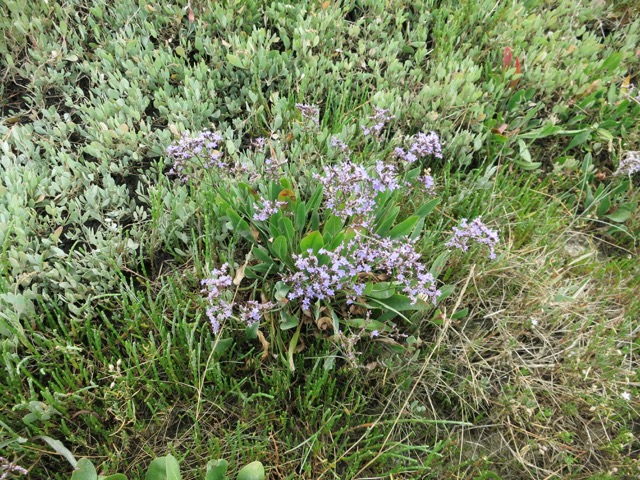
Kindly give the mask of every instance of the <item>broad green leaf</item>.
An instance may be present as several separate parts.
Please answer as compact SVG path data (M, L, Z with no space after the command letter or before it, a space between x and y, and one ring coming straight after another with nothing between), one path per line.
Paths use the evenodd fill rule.
M386 236L390 229L394 223L400 211L400 207L394 206L384 215L383 219L380 223L375 231L376 234L382 236Z
M409 236L412 232L414 228L420 217L414 214L399 224L392 228L388 235L389 238L393 239L397 239L402 237Z
M265 480L265 472L264 467L260 461L254 461L241 469L238 473L237 480Z
M323 189L322 185L319 185L314 192L311 197L307 205L307 214L311 212L317 212L318 209L322 201Z
M97 480L98 476L95 467L91 461L85 458L81 458L77 463L77 468L72 472L71 480Z
M208 462L206 469L205 480L225 480L228 466L228 461L221 459L217 460L213 460Z
M301 202L297 205L295 213L294 223L296 230L300 233L302 233L306 224L307 213L306 206L305 202Z
M281 317L280 326L281 330L288 330L297 327L299 323L299 318L281 309L280 315L281 313Z
M234 66L241 69L245 69L246 68L243 63L241 59L237 56L230 53L228 53L227 56L227 60Z
M331 215L325 223L323 230L323 239L325 244L330 243L333 238L340 232L343 226L341 219L334 215Z
M592 132L591 129L586 129L582 131L574 136L569 144L565 150L569 150L588 141L591 137Z
M223 354L225 352L231 347L233 343L233 339L231 338L220 338L215 341L215 346L213 350L215 354L219 356Z
M99 477L99 480L128 480L126 476L126 475L119 473L115 474L114 474L102 477Z
M74 469L77 468L78 462L73 455L61 442L50 437L45 435L35 436L34 439L40 439L44 441L59 454L63 456L72 466Z
M312 232L303 238L300 243L301 252L304 256L310 249L313 253L317 253L324 245L323 237L318 230Z
M438 278L442 272L447 262L450 255L450 251L444 251L439 255L433 263L430 269L430 273L432 274L434 278Z
M287 261L289 257L287 243L287 238L282 235L275 239L272 245L272 249L279 259L283 261Z
M368 283L364 289L363 294L368 297L379 299L385 299L390 297L395 294L395 289L391 283L387 282L382 282L378 283Z
M606 214L611 206L611 201L609 195L605 195L602 199L599 204L597 209L597 213L600 217Z
M622 223L629 219L632 213L631 211L624 208L619 208L619 209L612 213L608 215L606 215L606 218L618 223Z
M421 217L425 217L437 206L440 201L440 199L439 198L435 198L420 207L415 213L416 216Z
M152 461L146 473L145 480L181 480L179 465L176 459L170 454L164 457L158 457Z

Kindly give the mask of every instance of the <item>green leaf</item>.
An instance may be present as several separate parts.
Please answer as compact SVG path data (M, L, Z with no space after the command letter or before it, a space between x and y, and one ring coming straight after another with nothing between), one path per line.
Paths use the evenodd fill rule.
M444 251L439 255L433 263L430 269L430 273L432 274L434 278L438 278L442 272L447 262L450 255L450 251Z
M415 213L416 216L421 217L425 217L437 206L440 201L440 199L439 198L435 198L420 207Z
M618 223L622 223L626 221L630 217L632 213L631 211L624 208L619 208L619 209L612 213L608 215L606 215L606 218Z
M272 249L279 259L283 261L288 261L289 257L287 245L287 238L282 235L276 238L272 244Z
M217 460L213 460L208 462L206 469L205 480L225 480L228 464L226 460L221 459Z
M237 56L230 53L228 53L226 57L229 62L230 63L234 66L241 69L245 69L246 68L243 63L241 59Z
M233 339L231 338L220 338L216 340L214 349L213 350L215 354L219 356L223 354L225 352L231 347L233 343Z
M420 217L414 214L396 226L389 232L388 237L392 239L397 239L402 237L409 236L413 230Z
M376 234L382 236L386 236L389 230L394 223L400 211L400 207L395 206L389 210L391 211L385 212L384 219L379 225L375 231Z
M281 330L288 330L297 327L299 323L299 318L281 309L280 315L281 313L281 319L280 326Z
M125 474L117 473L115 474L114 474L102 477L103 476L98 476L99 480L128 480Z
M607 195L602 198L602 199L599 204L597 210L597 214L598 216L602 216L606 214L611 206L611 202L610 197L611 196Z
M332 240L341 230L343 226L341 219L334 215L331 215L325 223L323 230L323 238L324 244L329 244Z
M280 221L280 227L284 233L285 237L291 242L295 239L295 231L293 223L288 217L282 217Z
M569 150L589 140L591 137L592 132L591 129L586 129L575 135L565 150Z
M460 319L464 318L468 315L469 311L469 308L465 308L465 309L460 310L451 316L452 319Z
M264 467L260 461L254 461L241 469L238 473L237 480L265 480L265 472Z
M232 225L235 231L240 235L251 242L255 244L255 238L249 225L242 217L231 208L227 208L226 213L229 217Z
M300 245L301 252L304 256L308 250L312 250L313 253L317 253L324 245L323 237L318 230L312 232L306 236L301 240Z
M395 294L395 289L391 283L387 282L374 283L376 284L368 283L363 292L364 295L371 298L382 299L389 298Z
M145 480L181 480L179 465L176 459L170 454L165 457L158 457L152 461L146 473Z
M318 209L322 201L323 189L322 185L319 185L314 192L311 197L307 206L307 214L311 212L317 212Z
M256 247L258 248L254 248L253 253L257 259L267 264L273 264L274 262L269 253L269 252L262 247Z
M412 304L412 300L407 296L399 294L395 294L388 298L384 299L374 299L374 301L384 307L398 312L407 311L420 311L429 309L433 306L420 299L419 298L415 304Z
M518 143L520 150L520 155L523 160L528 163L531 163L532 161L531 155L527 146L523 140L519 138Z
M616 52L611 55L602 63L601 68L603 70L610 70L608 71L615 70L619 66L623 58L622 52Z
M97 480L98 476L95 467L91 461L85 458L81 458L77 463L77 468L72 472L71 480Z
M295 227L298 232L302 233L306 224L307 213L306 206L305 202L301 202L297 205L295 213L294 222Z
M72 466L74 469L78 467L78 462L73 455L61 442L50 437L45 435L35 436L34 439L40 439L44 441L59 454L63 456Z

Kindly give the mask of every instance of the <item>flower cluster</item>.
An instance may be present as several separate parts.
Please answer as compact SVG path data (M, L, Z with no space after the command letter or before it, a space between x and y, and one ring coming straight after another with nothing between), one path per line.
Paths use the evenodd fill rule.
M396 148L394 151L394 157L402 159L408 163L412 163L429 155L432 155L437 158L442 158L442 149L439 137L434 131L427 134L420 132L414 137L411 145L408 151L402 148Z
M375 235L367 236L357 233L354 238L339 245L332 251L322 248L315 255L312 249L304 255L294 255L296 272L282 279L293 288L288 295L289 300L301 299L302 308L308 310L313 301L335 297L340 291L345 293L348 303L354 301L356 297L363 294L365 286L362 282L362 278L377 273L384 273L390 277L415 304L419 298L429 300L435 304L441 293L436 287L434 278L420 261L420 254L415 251L415 242L408 239L393 240Z
M246 323L248 327L250 327L259 322L264 314L266 312L276 307L276 304L272 302L269 302L261 304L256 301L251 300L244 303L246 304L240 306L240 317L242 321Z
M253 217L254 220L259 221L266 221L274 214L278 212L280 208L287 205L287 202L279 201L271 201L261 198L262 207L256 211Z
M462 219L459 227L453 227L454 235L446 244L447 247L453 247L458 248L464 251L468 251L468 240L472 239L479 243L487 245L490 250L489 259L495 259L496 257L494 246L499 242L498 234L495 230L489 229L481 220L479 216L470 223L466 219Z
M208 288L202 289L202 293L207 293L207 297L210 305L206 312L212 326L213 333L217 334L223 321L231 317L232 313L233 303L226 301L223 297L224 292L232 283L232 279L227 273L229 266L226 262L218 269L214 269L211 273L210 277L202 280L200 283Z
M429 195L435 195L435 181L433 177L426 171L422 176L418 177L418 180L425 190Z
M629 176L635 173L640 172L640 151L627 151L624 157L620 162L619 166L614 175L625 175Z
M199 159L202 163L202 167L206 169L213 167L225 168L227 164L222 160L223 154L218 149L218 145L222 138L220 134L208 131L204 131L192 138L188 133L183 133L179 141L173 144L167 148L167 154L174 162L173 166L169 173L178 176L183 183L194 177L194 174L189 172L191 161L195 158Z
M296 103L296 107L300 112L304 119L312 121L316 126L319 126L319 110L318 106L299 103Z
M375 114L369 117L370 123L374 124L370 126L363 125L362 128L363 134L366 136L373 135L379 142L382 138L382 131L390 120L395 119L395 115L389 113L391 110L374 107Z
M332 136L331 141L331 145L333 148L337 148L341 151L343 155L346 160L350 160L350 151L348 145L337 137L336 136Z
M264 162L263 172L265 177L273 180L277 180L280 176L281 168L282 166L287 164L287 158L280 159L274 158L267 158Z
M401 188L397 177L395 166L378 162L375 167L376 175L370 175L363 166L355 164L348 159L336 165L324 167L323 175L314 174L314 178L323 184L325 199L325 208L329 209L338 217L345 221L351 218L352 226L370 227L375 207L375 197L378 192L391 191Z
M10 461L4 457L0 456L0 480L4 480L8 478L10 474L14 474L27 475L28 471L22 467Z

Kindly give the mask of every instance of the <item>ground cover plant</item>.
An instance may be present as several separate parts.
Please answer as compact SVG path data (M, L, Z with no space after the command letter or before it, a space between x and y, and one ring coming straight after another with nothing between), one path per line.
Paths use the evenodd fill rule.
M640 474L638 428L639 213L640 23L635 2L545 0L493 1L197 1L172 3L5 0L0 6L0 273L0 478L145 477L149 465L162 466L169 478L238 477L242 466L262 462L266 478L592 478L635 478Z

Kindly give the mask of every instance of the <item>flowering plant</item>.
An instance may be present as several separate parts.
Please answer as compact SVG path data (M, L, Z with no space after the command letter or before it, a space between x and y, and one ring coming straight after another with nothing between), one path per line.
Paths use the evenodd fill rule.
M243 162L216 149L213 156L207 149L203 163L213 168L215 194L214 213L220 223L244 241L247 252L235 268L231 258L217 265L201 283L209 304L207 314L216 335L226 320L235 319L255 334L264 318L272 325L279 323L280 331L298 327L293 342L297 341L303 319L309 319L326 329L329 325L337 335L345 325L359 325L378 336L391 329L389 320L432 309L443 295L435 276L423 261L418 245L426 217L438 204L435 180L421 163L428 157L442 158L439 136L433 132L416 134L407 150L400 147L369 165L352 161L350 145L334 136L329 145L342 158L306 175L297 175L284 157L284 147L275 140L255 139ZM447 245L466 250L470 239L489 245L493 259L497 234L477 219L469 225L464 221ZM362 141L380 143L386 123L394 118L387 110L377 109L370 121L375 125L362 127ZM177 163L173 170L184 177L184 159L202 154L205 149L185 153L180 145L202 144L184 137L168 151ZM298 104L304 120L310 119L317 125L318 111L316 107ZM401 217L409 194L423 200L411 214ZM216 148L221 137L207 133L206 139ZM253 285L249 288L240 288L245 279ZM233 279L229 270L236 270Z

